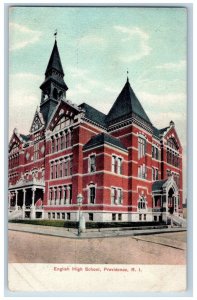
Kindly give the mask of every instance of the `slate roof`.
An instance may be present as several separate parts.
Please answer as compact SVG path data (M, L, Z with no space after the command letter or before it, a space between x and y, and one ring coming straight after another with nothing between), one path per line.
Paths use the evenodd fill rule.
M153 126L153 135L159 138L160 138L160 135L164 133L169 127L166 127L161 129L157 129L157 128Z
M47 74L52 68L55 69L63 75L64 75L63 67L62 66L59 53L57 45L57 41L55 40L54 46L46 69L45 75L47 75Z
M119 139L116 138L111 136L111 135L104 133L102 133L92 137L84 146L83 148L84 150L90 148L91 148L98 145L102 145L106 143L107 144L111 144L113 146L120 148L124 150L127 150L127 148L121 143Z
M53 75L46 77L44 81L41 85L40 87L41 89L45 86L43 85L47 85L48 82L52 81L58 85L62 86L65 90L68 90L68 88L64 80L64 79L59 76L58 77L53 74Z
M152 191L155 191L162 190L162 187L164 184L168 179L164 179L166 180L158 180L154 182L153 181L152 187Z
M20 135L25 142L26 142L30 140L30 135L28 135L20 134Z
M125 116L132 114L130 113L134 113L141 118L150 124L151 124L151 122L144 110L140 102L139 101L130 85L128 78L127 81L121 92L116 100L113 105L108 114L106 119L107 123L111 123L117 119L122 119L122 117L127 117Z
M78 106L83 109L85 112L85 117L90 120L104 127L106 127L106 123L105 120L106 116L105 114L101 112L89 105L85 103L82 103L82 104Z
M47 126L48 123L50 119L52 114L56 108L56 107L58 103L54 101L51 99L49 100L45 103L44 104L40 109L41 112L43 116L46 126Z

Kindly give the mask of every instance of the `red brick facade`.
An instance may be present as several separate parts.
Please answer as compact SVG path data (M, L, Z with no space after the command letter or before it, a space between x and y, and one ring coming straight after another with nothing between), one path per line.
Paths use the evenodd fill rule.
M9 146L9 210L22 210L23 218L36 218L76 220L78 208L77 196L80 192L83 196L82 210L86 221L152 221L166 220L168 214L182 215L182 147L176 132L174 123L171 121L168 127L159 130L152 125L130 85L128 80L108 115L103 114L87 104L75 105L65 98L67 87L63 79L64 75L56 42L45 75L45 80L41 87L42 92L40 109L36 111L32 124L29 135L23 135L14 130ZM124 111L128 103L131 107Z

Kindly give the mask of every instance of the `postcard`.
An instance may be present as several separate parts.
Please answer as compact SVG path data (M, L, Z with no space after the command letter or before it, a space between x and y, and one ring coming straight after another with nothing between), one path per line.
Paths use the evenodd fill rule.
M187 289L186 279L187 271L186 253L187 249L187 193L186 178L187 138L186 134L187 112L187 9L182 7L74 6L9 6L9 110L8 197L8 287L11 292L182 292Z

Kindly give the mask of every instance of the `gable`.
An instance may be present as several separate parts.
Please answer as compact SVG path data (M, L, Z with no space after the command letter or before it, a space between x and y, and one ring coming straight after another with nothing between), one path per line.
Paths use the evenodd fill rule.
M22 143L22 140L18 134L16 129L15 129L10 140L8 149L9 153L14 149L15 149L19 148Z
M164 136L167 142L165 143L170 146L171 144L173 149L173 147L174 147L180 150L182 150L182 148L181 143L175 128L174 126L170 127L169 129Z
M33 133L39 130L39 129L43 128L44 125L44 121L41 113L37 110L36 109L36 113L35 113L33 121L30 129L30 133Z
M70 101L66 101L62 100L61 101L52 115L48 125L47 128L52 131L56 130L57 131L74 123L74 117L80 113L81 113L81 109L80 109L75 105L73 105Z

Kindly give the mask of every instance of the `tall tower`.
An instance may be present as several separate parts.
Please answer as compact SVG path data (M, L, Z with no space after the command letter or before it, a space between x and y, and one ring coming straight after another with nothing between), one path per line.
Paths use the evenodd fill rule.
M43 115L45 122L47 123L54 109L62 97L66 97L66 92L68 88L64 81L64 73L61 62L56 39L54 45L47 67L45 73L45 79L43 83L41 84L40 88L42 92L41 93L41 97L40 110Z

